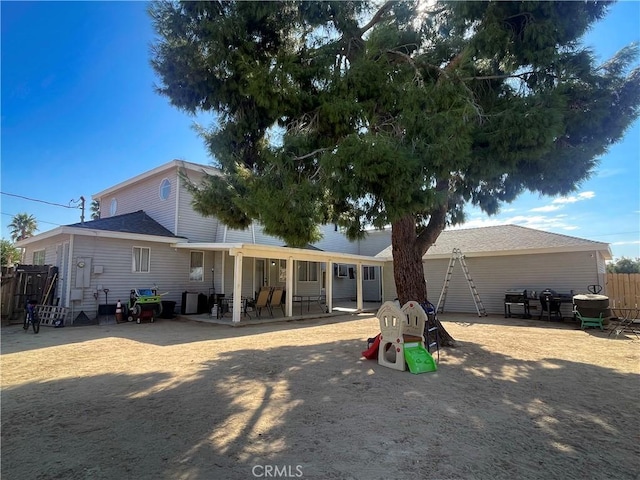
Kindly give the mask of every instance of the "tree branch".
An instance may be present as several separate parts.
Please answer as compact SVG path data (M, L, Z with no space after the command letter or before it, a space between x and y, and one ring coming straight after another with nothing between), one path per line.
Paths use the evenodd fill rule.
M406 54L396 50L392 50L390 49L385 52L394 55L396 55L403 59L406 63L410 64L413 68L415 73L415 77L414 78L419 86L422 87L424 83L422 75L417 66L413 58Z
M493 75L480 76L466 77L462 78L463 81L474 80L494 80L510 78L519 78L524 79L527 75L538 74L541 72L529 71L518 74ZM553 77L557 78L554 74ZM547 73L546 75L551 75Z
M305 159L313 156L319 153L333 149L335 147L326 147L324 148L320 148L313 151L307 154L293 158L294 161L304 160Z
M381 20L382 16L386 14L391 8L394 2L390 1L387 1L374 15L371 20L358 31L360 37L370 29L377 23Z
M440 234L444 229L446 225L446 217L448 210L448 203L445 201L437 208L431 211L430 219L426 227L418 236L416 240L416 247L418 248L423 256L427 251L435 242ZM448 180L439 180L436 185L436 191L443 192L446 196L448 193Z

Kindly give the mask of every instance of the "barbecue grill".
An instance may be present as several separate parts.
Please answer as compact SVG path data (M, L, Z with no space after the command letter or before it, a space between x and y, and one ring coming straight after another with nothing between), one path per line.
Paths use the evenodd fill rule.
M511 308L512 304L523 307L522 318L531 318L529 303L529 292L525 289L515 288L517 289L509 289L505 291L504 304L504 310L505 318L512 316Z

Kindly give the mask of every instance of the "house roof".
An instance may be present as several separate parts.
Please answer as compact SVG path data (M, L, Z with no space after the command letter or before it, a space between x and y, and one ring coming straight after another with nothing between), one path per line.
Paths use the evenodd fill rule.
M515 225L500 225L487 227L446 230L442 232L433 245L429 249L423 258L437 258L450 257L453 249L458 248L467 256L509 255L593 250L601 251L605 259L611 259L612 255L608 244L571 236L543 231ZM379 257L392 258L392 250L391 245L375 256Z
M153 169L126 180L106 189L92 195L92 199L97 200L118 190L125 187L139 182L155 175L173 170L182 169L194 172L203 172L212 175L221 175L220 170L210 165L204 165L182 160L172 160Z
M86 235L107 238L114 238L144 241L152 241L172 244L186 242L186 237L177 236L150 217L142 209L135 212L121 215L62 226L53 229L17 242L15 246L22 247L60 235Z
M323 250L310 244L307 244L303 247L299 247L302 249L312 250L317 251L323 251ZM284 248L295 248L288 245L283 245Z
M69 225L69 227L94 230L112 231L116 232L158 236L178 238L184 237L177 237L169 230L160 224L148 215L142 210L131 213L125 214Z

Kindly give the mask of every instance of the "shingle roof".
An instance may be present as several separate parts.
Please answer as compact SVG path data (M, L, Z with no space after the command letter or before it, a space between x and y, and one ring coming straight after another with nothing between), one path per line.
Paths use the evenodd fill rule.
M176 236L170 231L146 214L142 209L133 213L125 214L69 225L70 227L119 232L125 233L140 234L158 236L180 238Z
M440 255L445 255L449 256L454 248L460 248L465 255L471 254L492 253L500 254L513 253L524 253L528 250L540 251L545 250L570 251L571 249L582 250L588 248L608 251L608 244L571 236L543 231L515 225L500 225L487 227L447 230L443 231L435 242L425 254L424 258ZM375 256L391 258L392 254L390 246Z
M306 245L302 247L298 247L298 248L307 249L305 250L323 251L323 250L310 244L306 244ZM288 248L292 248L288 245L283 245L283 247Z

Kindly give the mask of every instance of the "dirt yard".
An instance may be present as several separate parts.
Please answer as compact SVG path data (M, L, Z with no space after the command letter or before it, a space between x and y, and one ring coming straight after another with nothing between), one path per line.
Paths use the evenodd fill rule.
M2 328L1 466L3 479L96 479L213 480L265 478L339 479L511 479L638 479L640 470L640 341L631 337L615 339L598 330L579 331L575 325L497 317L441 316L441 320L461 346L441 352L438 372L417 375L392 370L360 357L368 338L378 333L377 319L369 314L235 328L181 320L160 320L155 323L54 328L42 327L38 336L15 325Z

